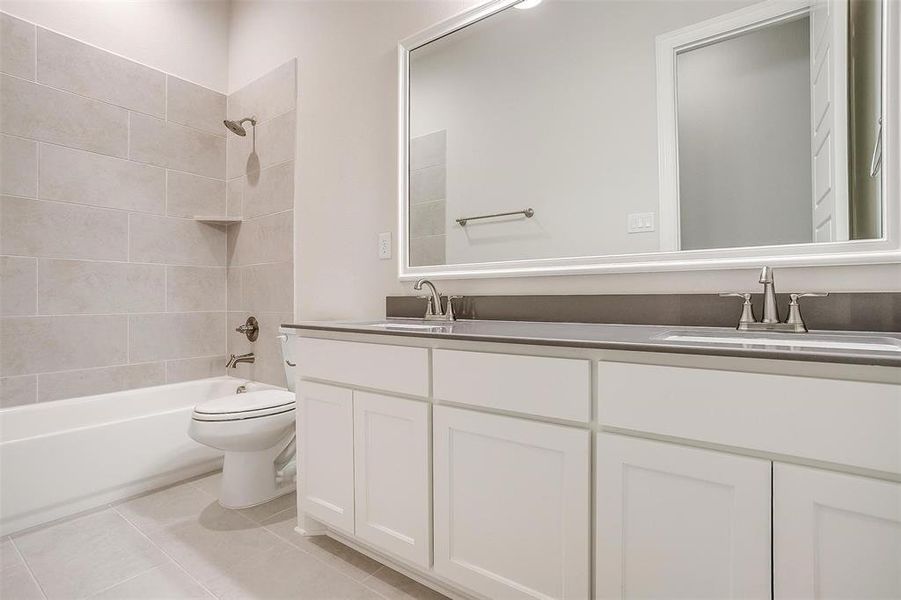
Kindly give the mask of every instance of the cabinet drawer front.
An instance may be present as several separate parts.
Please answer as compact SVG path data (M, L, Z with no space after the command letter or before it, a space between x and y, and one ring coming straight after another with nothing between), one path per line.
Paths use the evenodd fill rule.
M491 598L520 599L561 599L584 600L590 596L590 433L586 430L439 406L433 408L434 452L434 485L435 571L452 582Z
M775 453L888 472L901 473L901 453L898 442L901 437L901 386L892 384L819 379L805 377L626 363L600 362L598 370L599 421L604 425Z
M476 406L512 411L546 417L586 422L590 420L590 362L586 360L540 357L447 350L435 350L433 357L434 379L434 394L436 399Z
M427 396L429 388L428 349L411 347L309 338L298 338L296 344L297 367L301 377L312 378L412 395Z

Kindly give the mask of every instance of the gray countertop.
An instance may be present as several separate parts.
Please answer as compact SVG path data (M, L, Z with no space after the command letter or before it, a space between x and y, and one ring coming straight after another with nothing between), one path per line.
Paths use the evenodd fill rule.
M745 357L901 367L901 333L812 331L806 334L778 334L755 332L739 332L729 328L534 322L512 321L457 321L450 323L409 319L389 319L382 321L342 322L304 322L282 325L287 330L345 332L407 337L620 350Z

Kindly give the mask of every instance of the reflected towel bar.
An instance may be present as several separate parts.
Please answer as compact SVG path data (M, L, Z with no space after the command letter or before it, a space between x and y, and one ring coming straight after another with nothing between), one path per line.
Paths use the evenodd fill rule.
M500 217L517 215L521 214L530 219L534 215L534 211L531 207L523 210L510 212L499 213L462 218L456 219L456 222L462 226L466 226L467 222L471 220L476 220Z

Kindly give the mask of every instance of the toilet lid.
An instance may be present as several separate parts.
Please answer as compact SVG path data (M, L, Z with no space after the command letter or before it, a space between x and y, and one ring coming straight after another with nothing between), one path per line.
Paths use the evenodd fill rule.
M194 410L194 418L201 420L224 420L254 418L264 416L278 414L294 410L295 406L295 393L283 390L262 390L257 391L231 395L206 401L197 405Z

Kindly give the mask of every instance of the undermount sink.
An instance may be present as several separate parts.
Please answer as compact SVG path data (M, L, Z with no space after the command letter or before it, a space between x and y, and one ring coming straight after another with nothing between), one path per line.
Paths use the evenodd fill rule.
M888 352L901 352L901 339L879 336L865 336L849 334L784 333L754 332L745 333L736 331L731 332L698 330L696 331L668 331L654 338L661 341L689 343L779 347L842 350L854 350Z
M401 323L381 322L379 323L373 323L369 325L371 327L388 330L420 331L434 333L449 333L452 329L452 324L430 324L408 323Z

